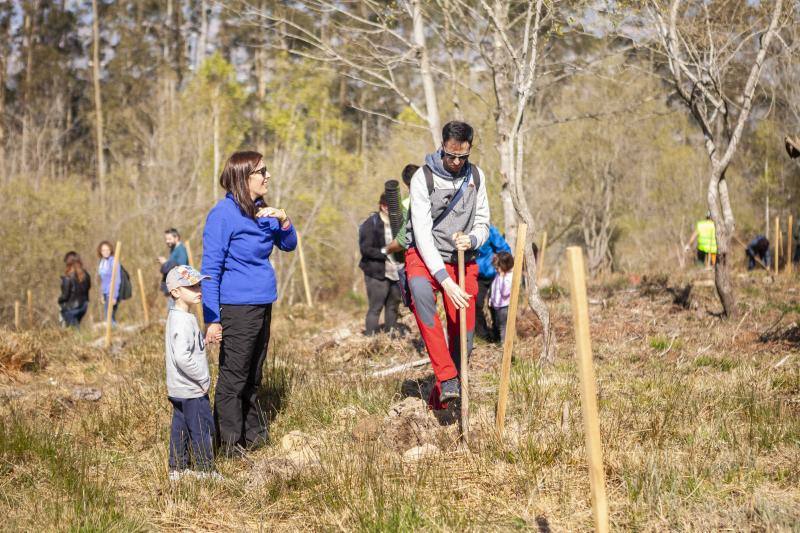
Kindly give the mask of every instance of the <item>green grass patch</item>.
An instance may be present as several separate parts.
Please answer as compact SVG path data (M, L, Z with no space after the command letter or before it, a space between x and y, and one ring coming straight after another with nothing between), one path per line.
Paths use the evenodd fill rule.
M80 531L131 531L143 529L141 524L127 515L124 507L117 497L113 486L106 478L92 455L94 450L81 445L65 434L15 417L4 420L0 430L0 457L4 465L4 493L10 508L18 510L21 515L6 517L4 526L13 529L28 529L33 526L41 530L64 529Z

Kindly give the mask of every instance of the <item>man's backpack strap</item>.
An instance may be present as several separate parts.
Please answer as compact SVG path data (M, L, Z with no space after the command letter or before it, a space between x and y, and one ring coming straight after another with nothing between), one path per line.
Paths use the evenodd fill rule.
M433 194L434 188L434 181L432 171L430 167L427 164L423 165L423 170L425 177L427 188L429 195ZM476 191L480 189L481 181L480 173L475 165L471 163L467 163L471 165L470 171L472 175L472 179L476 187Z
M427 164L423 165L423 170L426 182L428 192L429 196L433 193L434 189L434 180L431 168Z

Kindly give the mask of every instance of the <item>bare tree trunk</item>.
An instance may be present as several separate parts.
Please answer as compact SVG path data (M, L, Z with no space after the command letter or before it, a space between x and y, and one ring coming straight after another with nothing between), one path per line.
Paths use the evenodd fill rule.
M217 186L218 174L220 171L221 158L220 139L220 121L219 98L218 89L216 89L213 100L212 107L213 135L213 166L211 174L211 196L213 200L217 200Z
M441 133L441 124L435 86L431 68L428 50L426 45L424 33L424 23L422 15L421 0L411 0L413 28L413 36L420 65L420 72L423 84L426 106L426 115L434 146L436 147L440 146L442 142Z
M734 221L724 171L714 168L709 182L708 201L710 211L715 225L717 248L717 260L715 268L715 284L723 309L724 316L733 319L736 315L735 299L730 274L731 265L730 248L731 238L735 230Z
M200 7L200 26L199 33L196 44L195 55L195 73L199 68L205 59L206 49L207 48L208 32L207 0L201 0Z
M5 124L5 74L6 64L4 51L6 46L0 45L3 48L0 48L0 176L2 176L4 183L8 181L10 177L7 171L5 162L6 156L5 145L6 141Z
M93 45L92 48L92 70L94 94L95 119L97 180L101 199L101 208L104 218L106 211L106 184L104 150L104 142L103 121L102 104L100 84L99 33L99 14L97 4L97 0L92 0L93 19L92 24Z
M31 120L30 116L33 105L32 96L33 50L35 45L34 40L36 36L36 16L39 10L39 2L35 1L30 6L30 10L25 13L23 25L26 38L26 57L24 97L25 108L23 112L22 127L22 135L20 161L19 169L22 173L26 173L29 169L28 163L29 159L30 129Z
M494 27L492 56L491 61L496 104L495 121L497 136L496 145L500 158L500 172L503 179L503 201L506 235L514 242L518 220L527 224L529 228L524 249L526 262L526 283L529 305L542 323L543 338L540 361L544 363L553 363L555 356L555 340L552 331L548 309L541 297L536 282L537 265L532 246L535 233L535 221L528 206L521 179L524 166L524 139L522 135L523 117L532 92L537 53L536 38L539 28L542 0L537 1L533 23L524 47L529 56L530 63L522 66L524 71L515 70L515 65L505 40L508 25L509 3L503 0L495 0L492 13ZM528 16L532 17L534 13L529 11Z

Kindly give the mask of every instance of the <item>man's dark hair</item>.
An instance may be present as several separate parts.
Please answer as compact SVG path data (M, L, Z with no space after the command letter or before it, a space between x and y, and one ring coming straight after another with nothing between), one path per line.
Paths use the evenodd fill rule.
M177 229L175 228L170 228L164 231L165 234L169 234L178 239L180 239L180 235Z
M379 205L388 205L387 202L386 194L384 193L382 193L379 200Z
M414 164L408 164L403 168L402 175L402 179L406 186L410 187L411 180L414 174L419 168L419 166Z
M467 142L471 145L473 141L473 128L467 123L459 121L451 121L444 125L442 132L443 144L449 140L453 140L459 142Z

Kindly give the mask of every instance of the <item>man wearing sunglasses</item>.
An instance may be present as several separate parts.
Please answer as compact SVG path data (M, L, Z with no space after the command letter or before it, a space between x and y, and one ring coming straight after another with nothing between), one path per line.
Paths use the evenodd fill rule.
M406 271L408 288L411 295L411 306L429 355L436 378L436 385L429 399L430 407L440 410L449 401L460 398L459 370L461 361L458 316L460 308L467 308L468 352L471 351L475 324L475 297L478 291L478 267L475 261L476 251L488 239L490 214L483 172L468 161L473 139L473 128L464 122L454 121L443 126L443 147L426 157L425 166L419 169L410 180L410 219L407 228L408 251L406 255ZM457 250L465 250L466 271L465 292L458 285ZM436 292L445 294L443 301L447 317L447 340L436 310Z

